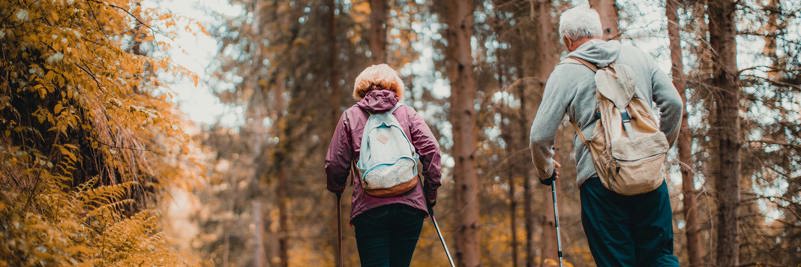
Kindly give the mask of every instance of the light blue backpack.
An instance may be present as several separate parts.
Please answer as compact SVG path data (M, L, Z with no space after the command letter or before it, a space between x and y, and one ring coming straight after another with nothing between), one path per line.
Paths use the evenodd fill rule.
M371 113L365 125L361 143L361 152L356 166L362 186L368 195L379 197L389 197L403 194L414 188L418 182L418 171L417 167L418 157L415 149L406 135L397 119L392 113L404 104L399 103L388 112L372 114Z

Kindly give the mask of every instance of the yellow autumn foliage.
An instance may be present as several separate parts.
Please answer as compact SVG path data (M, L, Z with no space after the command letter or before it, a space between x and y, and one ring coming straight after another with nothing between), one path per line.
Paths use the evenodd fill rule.
M168 34L150 25L165 24L170 18L124 0L63 0L33 1L0 1L0 240L0 266L167 266L196 265L171 249L162 235L159 217L152 204L164 187L187 184L185 166L192 163L187 154L188 139L179 126L171 104L163 94L158 92L155 73L180 71L171 66L168 60L148 56L137 48L144 43L157 48L163 45L154 40L154 35Z

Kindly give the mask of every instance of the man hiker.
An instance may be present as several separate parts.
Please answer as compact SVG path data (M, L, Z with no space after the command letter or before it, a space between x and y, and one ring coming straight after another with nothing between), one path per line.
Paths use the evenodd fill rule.
M576 128L580 129L573 143L576 152L577 170L576 181L580 188L582 224L594 259L598 266L679 266L673 251L672 213L668 191L664 178L664 160L668 150L678 136L682 111L682 102L670 79L657 65L651 56L635 47L601 39L602 27L598 13L585 5L566 10L560 17L559 36L569 52L568 57L557 65L547 80L543 98L531 127L530 144L536 175L544 183L549 185L557 178L559 165L554 159L554 138L565 113ZM660 119L656 119L652 111L658 111Z
M437 189L440 185L440 150L437 140L424 120L414 109L401 103L404 93L404 85L397 72L386 64L367 67L356 79L352 95L357 102L343 113L335 129L325 160L325 169L327 176L327 189L339 197L347 185L347 176L352 175L353 194L352 199L351 223L354 227L361 266L372 267L404 267L409 266L426 216L434 216L431 209L436 202ZM420 172L425 179L423 183L419 176Z

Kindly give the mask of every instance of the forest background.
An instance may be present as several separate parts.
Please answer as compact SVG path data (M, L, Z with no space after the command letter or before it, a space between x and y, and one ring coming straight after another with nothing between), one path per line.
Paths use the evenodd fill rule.
M181 0L0 0L0 238L0 266L106 265L333 266L336 237L335 199L324 187L323 157L336 121L343 110L354 103L350 96L354 77L368 65L385 62L398 69L409 90L405 102L423 115L444 148L444 173L437 213L460 266L553 266L556 253L550 192L530 175L528 129L540 102L545 79L565 53L557 34L559 12L579 4L589 4L601 13L606 39L617 39L646 50L671 77L686 103L683 130L666 171L674 214L675 250L684 266L796 266L801 264L801 32L801 2L786 0L673 0L661 1L609 0L443 0L241 0L219 1ZM558 183L560 220L566 260L572 266L594 266L581 226L571 127L562 127L557 140L564 178ZM430 224L425 225L412 263L416 266L445 266L446 260ZM348 267L359 264L352 229L346 226L344 249ZM344 211L349 210L349 201L341 202Z

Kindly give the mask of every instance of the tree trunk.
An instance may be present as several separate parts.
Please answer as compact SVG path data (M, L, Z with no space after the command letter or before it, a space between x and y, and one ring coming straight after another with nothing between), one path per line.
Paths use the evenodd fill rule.
M536 177L532 176L531 165L530 159L526 157L522 157L516 163L516 170L523 178L524 182L523 191L524 213L524 225L526 240L526 244L525 267L532 267L536 265L535 258L538 248L534 242L535 218L537 213L534 209L534 199L533 190L536 185L535 181ZM531 90L527 90L530 85L527 84L519 86L518 96L520 100L520 105L518 119L520 134L517 144L518 148L527 147L529 138L527 134L530 124L530 115L533 109L528 107L530 102L529 99ZM524 64L527 71L531 64L525 60L528 64ZM540 99L533 99L536 104Z
M597 10L600 16L603 28L603 36L605 40L617 39L620 35L618 24L618 12L617 8L615 4L615 0L588 0L591 7Z
M785 20L779 21L779 15L781 14L782 10L779 0L769 0L766 6L766 8L769 12L768 20L765 26L764 38L765 44L763 48L763 52L771 61L771 67L767 73L770 80L779 80L781 72L779 62L779 57L777 54L777 39L781 33L780 29L784 29L786 26Z
M740 199L739 179L740 175L740 148L739 133L740 129L739 110L739 98L738 75L736 61L737 56L735 16L736 3L732 0L709 1L709 20L710 44L715 53L712 84L718 91L716 96L717 100L716 106L717 116L713 126L715 135L712 139L718 141L717 165L714 170L714 176L716 180L716 196L718 204L717 226L717 266L738 266L739 262L738 222L737 209Z
M341 99L341 88L339 88L338 58L339 52L337 45L336 20L336 12L337 8L335 0L327 0L328 14L328 33L329 57L328 61L329 75L328 79L330 94L330 110L329 119L330 125L334 125L338 120L340 111ZM333 132L333 126L332 128L331 133Z
M688 252L689 266L701 266L702 254L702 248L700 242L700 223L698 219L698 210L696 202L696 194L694 188L694 179L693 164L691 156L691 148L692 138L688 124L688 107L685 86L685 81L682 51L680 43L680 22L678 18L678 0L667 0L666 7L666 14L668 22L668 30L669 42L672 64L672 74L674 85L682 99L685 107L682 117L681 128L678 140L678 150L679 154L680 168L682 175L683 211L685 219L686 251Z
M516 199L516 172L513 167L515 160L513 156L518 147L514 145L514 129L509 119L504 117L505 113L501 113L502 131L503 138L507 144L505 150L507 161L506 171L507 179L509 207L510 221L510 236L511 234L510 246L512 257L511 264L513 267L517 267L519 262L518 247L519 242L517 233L518 225L517 215L518 203ZM506 103L505 108L509 109L508 103ZM504 88L502 83L501 88ZM499 77L503 77L501 74Z
M534 230L534 214L532 210L533 195L532 192L533 181L527 174L524 178L524 189L523 193L524 203L524 222L526 246L525 263L526 267L534 267L534 260L536 252L536 248L533 240Z
M328 125L335 125L338 121L341 112L342 96L342 88L339 87L339 53L337 35L337 21L336 12L338 8L335 0L326 0L327 11L328 27L327 31L329 51L328 66L329 70L328 77L329 91L330 89L329 100L329 108ZM333 255L337 256L338 250L337 243L339 242L337 233L333 233L329 242L334 251ZM333 135L334 127L329 127L325 136L329 136ZM347 210L341 202L337 203L341 208L341 210ZM340 218L337 216L331 216L336 219ZM336 223L341 223L337 221Z
M274 97L274 107L276 111L275 117L277 128L276 133L281 141L275 149L272 162L267 163L274 168L276 178L275 195L278 208L278 230L277 234L278 244L278 258L279 262L275 265L282 267L288 267L289 258L288 253L289 248L288 201L288 187L285 167L289 162L288 146L287 146L290 129L288 129L287 118L285 111L286 106L284 96L284 92L286 84L286 78L283 74L279 74L277 78L277 85L273 91ZM269 214L264 215L269 217Z
M446 67L451 85L450 114L453 127L453 149L452 153L455 159L455 165L453 171L453 179L455 183L456 211L456 220L457 228L455 248L457 262L459 266L468 267L479 266L480 262L478 180L475 164L474 153L477 145L476 124L476 117L473 102L476 92L476 84L473 71L473 60L471 52L471 40L473 28L473 11L474 7L472 1L448 0L445 4L445 10L444 14L447 26L446 37L448 45L446 51Z
M337 35L337 21L336 12L338 8L336 0L327 0L326 5L328 9L327 12L328 27L327 32L329 56L328 61L328 86L330 91L329 94L328 125L335 125L339 118L341 112L342 98L342 88L340 88L339 63L339 53ZM326 136L332 135L335 127L329 127Z
M536 247L533 240L534 235L535 213L532 205L534 201L533 195L534 179L530 171L530 160L525 157L520 157L515 163L515 169L517 173L523 177L524 226L526 243L525 264L526 267L533 267L535 264ZM518 127L520 131L517 141L514 143L516 148L526 147L529 139L526 133L530 122L530 118L531 110L537 110L528 108L530 101L528 101L530 97L526 90L529 86L527 83L518 85L518 90L517 94L520 102L517 119ZM525 64L530 62L524 60L524 68L528 69L533 64ZM536 104L539 100L534 99Z
M230 266L230 240L229 242L230 237L228 232L225 232L224 234L222 262L221 266L226 267Z
M132 44L129 51L131 53L142 56L145 55L144 51L140 48L144 39L147 35L146 28L142 27L144 24L137 21L135 25L132 30ZM135 0L137 1L132 1L131 5L132 9L131 13L133 17L138 18L142 18L141 13L142 9L141 4L142 0Z
M274 187L266 190L271 190L275 197L278 214L278 229L274 235L255 237L260 240L258 245L265 260L259 259L255 263L256 265L277 266L288 267L289 232L288 225L288 200L286 176L281 160L284 160L286 153L282 153L282 149L280 145L274 149L276 161L272 161L266 157L264 164L270 168L276 168L268 173L260 174L259 178L264 180L263 185L275 174L276 183ZM267 48L262 43L257 43L255 49L255 59L252 72L256 74L253 82L261 93L265 96L265 108L268 115L273 117L277 125L283 125L285 104L284 98L285 82L285 74L277 72L273 73L278 77L270 77L275 84L271 93L269 90L270 86L263 87L260 83L261 79L268 75L264 75L261 69L265 66L261 63L268 57L266 52ZM266 29L272 11L270 5L264 1L258 1L255 6L254 17L255 22L254 34L255 38L266 38L270 33ZM269 212L262 212L262 203L270 203L269 193L255 192L258 198L253 201L254 216L262 216L259 220L261 226L255 225L261 235L265 232L271 232L270 228L271 216ZM280 126L275 128L272 134L285 141L285 126ZM297 14L282 19L283 22L289 24ZM269 104L267 94L272 93L273 104ZM277 262L273 256L278 255ZM260 191L257 185L255 190Z
M284 267L289 267L289 258L288 254L289 246L288 212L287 178L283 167L279 167L277 189L279 220L279 255L280 261L279 266Z
M251 201L252 211L253 229L255 242L254 251L254 258L253 262L255 267L262 267L266 266L266 260L264 242L263 234L264 230L264 226L262 218L262 212L261 201L257 199Z
M527 147L529 140L528 129L540 102L548 76L559 61L559 42L556 34L557 30L551 1L530 0L530 31L528 35L529 44L533 44L529 51L534 51L531 55L524 57L524 72L527 77L532 78L532 82L526 83L526 91L518 93L521 100L520 118L521 130L520 143L523 147ZM527 223L533 224L527 227L529 236L527 250L527 266L544 266L549 259L557 259L557 246L554 228L555 222L553 211L551 191L544 186L540 192L543 200L542 206L535 211L530 207L533 200L533 190L538 183L539 177L529 176L525 194L526 202L530 204L527 210ZM536 263L533 262L536 249L533 243L534 214L540 215L539 226L541 230L539 253L540 261ZM520 172L525 175L530 173L531 160L524 156L518 163Z
M370 0L370 25L369 44L374 64L375 63L386 63L387 57L387 53L386 49L387 43L387 8L388 10L387 0Z
M509 118L506 116L510 108L508 102L505 102L504 109L507 109L500 113L501 117L500 120L501 124L502 136L506 144L505 150L508 164L506 169L508 192L510 223L510 234L511 238L510 243L512 258L511 262L513 267L518 267L518 247L517 224L517 209L515 176L515 172L512 166L514 163L513 158L516 148L512 145L514 141L513 132ZM498 83L500 89L506 88L505 80L506 66L506 61L500 61L498 65Z
M508 195L510 203L509 210L510 208L510 233L511 235L510 246L512 254L512 267L518 267L518 248L517 225L517 216L516 212L517 206L517 202L515 198L515 183L514 174L509 170L508 177L508 184L509 188ZM512 168L507 168L510 170Z

